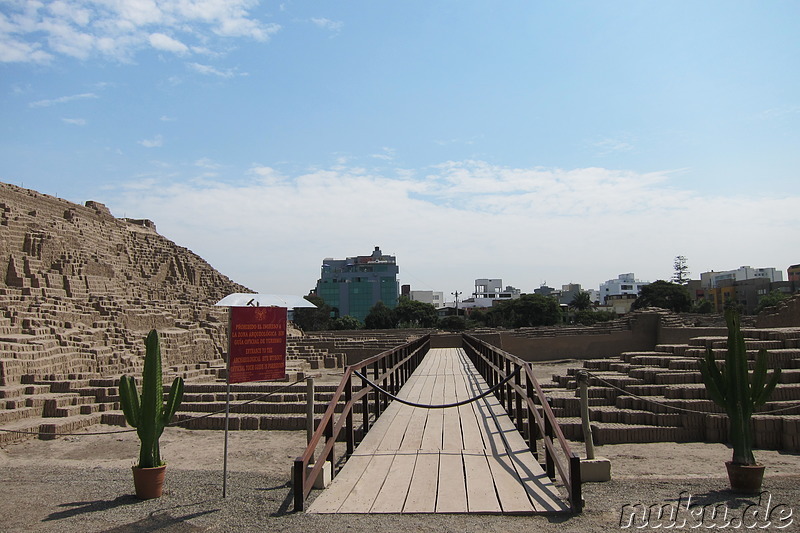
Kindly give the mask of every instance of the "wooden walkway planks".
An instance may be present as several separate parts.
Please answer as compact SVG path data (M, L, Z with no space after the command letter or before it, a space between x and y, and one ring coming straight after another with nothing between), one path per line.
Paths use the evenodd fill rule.
M423 409L392 402L379 418L329 487L320 494L309 507L308 513L543 513L566 512L569 508L531 453L502 407L492 394L478 401L457 408ZM461 349L432 349L399 393L400 397L413 402L436 404L452 403L473 397L489 388Z

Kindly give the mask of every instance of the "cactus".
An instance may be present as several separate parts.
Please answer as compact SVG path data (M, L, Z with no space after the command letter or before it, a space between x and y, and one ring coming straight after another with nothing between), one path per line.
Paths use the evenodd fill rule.
M759 350L752 375L748 373L748 361L744 338L740 328L740 315L735 309L727 309L725 315L728 331L727 353L724 366L720 369L717 365L711 350L708 350L705 358L700 360L700 367L702 378L709 396L714 402L724 408L729 418L729 439L733 449L732 463L755 466L756 462L753 453L753 432L751 418L755 408L761 406L767 401L777 384L781 371L777 367L771 377L767 380L767 352L763 349Z
M161 354L158 333L154 328L145 339L146 351L142 380L141 400L137 389L135 380L132 376L122 375L119 387L120 398L124 415L128 424L136 428L141 445L138 468L148 468L157 467L163 464L160 457L159 440L165 426L173 417L182 400L184 383L182 378L176 377L172 384L166 405L163 400Z

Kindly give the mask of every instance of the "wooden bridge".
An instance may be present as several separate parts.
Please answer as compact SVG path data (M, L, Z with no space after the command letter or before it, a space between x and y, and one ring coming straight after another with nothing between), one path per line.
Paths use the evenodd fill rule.
M386 400L386 395L372 391L374 406L369 410L369 386L354 395L346 381L353 377L354 367L348 367L341 390L346 400L345 411L335 423L332 408L330 419L324 418L305 455L295 462L295 508L300 510L320 467L320 460L310 474L305 474L308 462L320 438L325 435L326 443L320 457L332 459L335 435L344 428L348 444L348 459L331 484L309 505L308 513L480 513L547 514L580 511L579 461L561 437L562 453L570 463L566 468L557 462L552 435L560 432L545 420L547 407L525 399L529 428L542 424L541 433L531 432L534 450L537 436L544 439L546 460L544 469L500 401L505 401L521 426L523 394L539 388L531 373L524 371L524 363L495 349L489 350L503 355L502 361L492 353L478 360L480 366L490 369L487 382L462 348L423 349L419 347L393 355L382 354L357 366L363 376L371 368L377 384L401 400L422 405L443 405L463 402L495 388L499 395L488 394L479 400L454 407L429 409ZM355 448L352 405L360 399L364 407L364 428L369 430ZM554 485L555 465L566 479L560 488ZM466 345L473 358L480 355L476 348ZM374 415L374 423L370 429L370 414Z

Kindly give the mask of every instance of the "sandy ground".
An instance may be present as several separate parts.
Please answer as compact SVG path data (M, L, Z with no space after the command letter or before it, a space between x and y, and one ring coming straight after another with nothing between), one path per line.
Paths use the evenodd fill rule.
M729 491L723 462L730 458L730 450L722 444L686 443L626 444L596 446L596 454L612 460L612 481L604 483L586 483L583 487L585 506L583 514L566 517L530 517L483 515L315 515L293 512L290 473L293 460L305 450L306 434L302 431L235 431L228 434L228 496L222 499L224 432L167 428L161 440L162 453L169 466L163 498L144 502L134 498L130 468L139 454L136 433L98 425L79 434L49 441L31 440L0 447L0 532L52 531L61 533L95 531L129 532L148 531L173 532L216 531L284 531L294 533L310 533L318 531L410 533L420 531L454 532L557 531L561 533L619 530L626 522L621 518L626 505L677 505L682 494L690 494L704 506L721 505L735 517L745 515L748 509L761 509L768 496L773 508L780 504L798 514L782 521L752 521L761 530L800 531L800 455L767 450L756 450L757 460L767 465L763 497L738 495ZM543 379L569 364L560 362L541 366L538 370ZM639 529L667 529L667 524L650 521ZM698 524L689 521L671 529L689 529ZM584 456L583 443L572 443L573 449ZM703 523L704 529L722 526L718 523Z

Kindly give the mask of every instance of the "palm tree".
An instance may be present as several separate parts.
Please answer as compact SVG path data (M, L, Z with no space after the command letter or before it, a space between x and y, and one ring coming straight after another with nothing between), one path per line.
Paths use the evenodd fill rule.
M590 308L592 304L590 294L582 291L575 294L569 304L569 307L580 311L585 310Z

